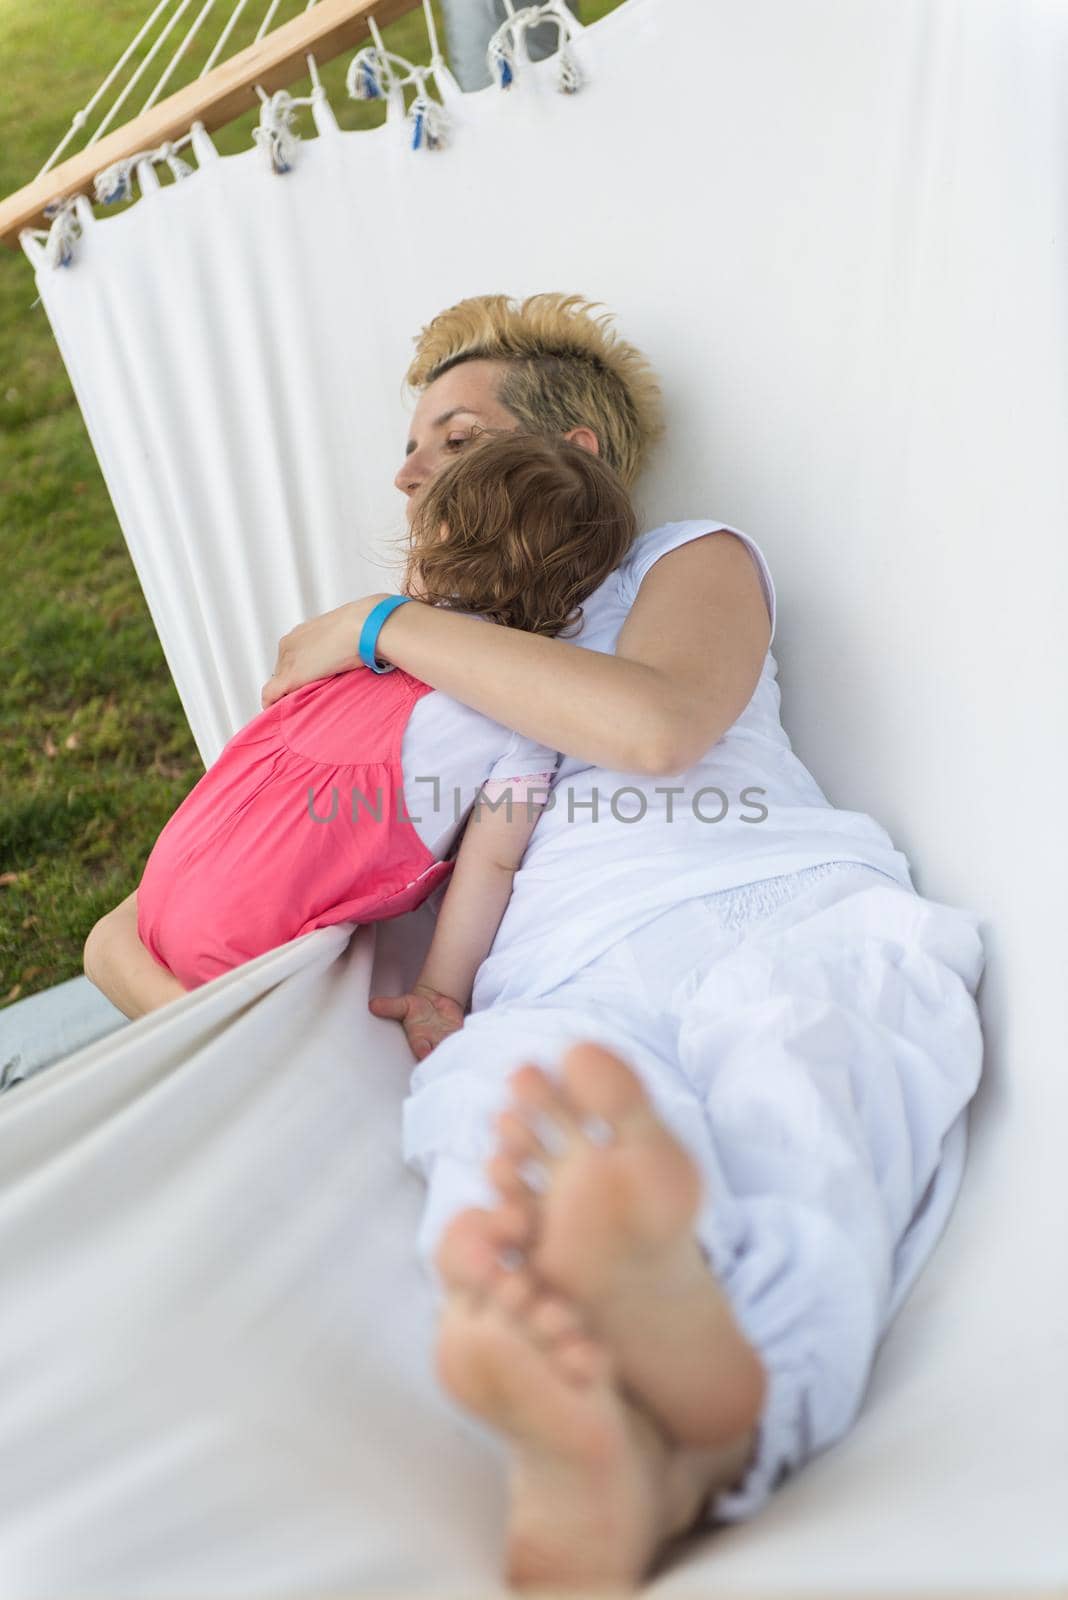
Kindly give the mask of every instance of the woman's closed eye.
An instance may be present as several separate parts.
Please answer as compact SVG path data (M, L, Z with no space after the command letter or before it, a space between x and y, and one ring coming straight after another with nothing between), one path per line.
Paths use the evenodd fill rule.
M468 443L487 436L501 433L507 430L491 428L481 424L474 422L463 432L448 436L445 442L445 448L453 453Z

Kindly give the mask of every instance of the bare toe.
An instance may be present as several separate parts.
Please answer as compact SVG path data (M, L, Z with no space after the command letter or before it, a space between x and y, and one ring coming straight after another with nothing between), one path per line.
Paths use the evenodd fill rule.
M527 1232L526 1241L516 1241L516 1243L528 1242L534 1231L536 1220L536 1194L529 1184L523 1168L507 1155L495 1154L485 1165L484 1169L494 1187L504 1200L521 1208L527 1220Z
M548 1154L558 1154L562 1144L579 1137L582 1131L564 1084L539 1067L527 1064L510 1074L508 1082L514 1104L522 1120L526 1120L533 1127L541 1145Z
M610 1380L612 1376L612 1364L610 1354L605 1345L590 1338L579 1336L562 1340L553 1348L552 1357L554 1366L570 1381L580 1386Z
M614 1053L594 1042L582 1042L566 1050L561 1063L561 1073L568 1097L579 1114L591 1114L614 1126L647 1120L653 1114L649 1097L639 1077Z
M490 1290L498 1304L512 1316L520 1317L524 1315L537 1299L538 1292L532 1277L522 1269L500 1274L494 1281Z
M594 1041L581 1041L563 1052L558 1081L534 1066L523 1067L510 1078L517 1112L535 1123L543 1119L566 1134L563 1152L510 1160L507 1181L516 1202L534 1217L525 1251L527 1265L545 1287L576 1307L600 1345L608 1348L621 1382L677 1444L714 1448L731 1445L754 1427L764 1401L767 1380L759 1355L746 1338L694 1232L703 1192L702 1176L692 1156L662 1119L640 1076L622 1059ZM595 1364L593 1356L579 1354L569 1359L575 1373Z
M468 1208L453 1218L443 1233L435 1257L435 1262L444 1282L451 1287L486 1288L504 1269L500 1252L522 1247L530 1232L530 1214L509 1200L494 1209Z
M544 1157L549 1153L531 1123L511 1110L504 1110L495 1117L494 1124L499 1152L520 1161L530 1157Z
M573 1303L553 1295L543 1295L529 1313L528 1321L532 1331L539 1341L552 1343L583 1330L583 1320L578 1309Z
M512 1588L633 1591L670 1528L664 1487L670 1450L657 1427L631 1406L614 1384L614 1361L608 1349L578 1325L582 1314L558 1295L546 1293L534 1275L521 1270L481 1290L451 1289L444 1306L437 1352L438 1377L452 1397L504 1434L509 1448L509 1504L505 1574Z
M496 1281L491 1291L492 1297L522 1324L526 1337L544 1353L555 1371L569 1382L585 1385L595 1381L610 1382L615 1374L609 1348L591 1336L580 1309L575 1303L545 1290L528 1270L522 1269Z

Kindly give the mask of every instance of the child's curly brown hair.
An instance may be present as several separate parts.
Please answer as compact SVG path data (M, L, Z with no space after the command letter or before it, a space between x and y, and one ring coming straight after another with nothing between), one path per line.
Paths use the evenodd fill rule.
M555 636L581 623L581 604L623 560L638 532L634 509L620 477L598 456L558 435L486 431L429 481L417 500L409 532L410 547L401 587L430 604L481 614L487 620L533 633Z

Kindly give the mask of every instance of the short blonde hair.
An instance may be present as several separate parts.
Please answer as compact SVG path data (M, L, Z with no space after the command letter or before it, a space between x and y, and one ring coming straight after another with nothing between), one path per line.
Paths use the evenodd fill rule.
M596 434L602 457L628 486L636 480L651 445L664 431L661 390L651 366L640 352L610 329L611 314L593 315L596 304L576 294L540 293L519 302L502 294L467 298L437 315L416 337L416 353L405 378L412 389L423 390L452 366L474 359L497 361L507 366L498 391L500 401L515 415L523 431L559 435L584 425Z

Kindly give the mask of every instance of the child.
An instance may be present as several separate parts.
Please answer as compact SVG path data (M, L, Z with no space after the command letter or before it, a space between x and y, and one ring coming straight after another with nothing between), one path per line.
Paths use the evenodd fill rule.
M439 694L433 741L412 744L413 712L432 687L400 670L355 670L319 680L281 699L236 734L160 833L136 894L138 940L187 990L302 934L343 921L370 922L411 911L451 879L416 991L428 1001L423 1015L401 1019L417 1059L462 1024L477 969L489 951L558 758L556 753L515 735L504 752L505 730ZM581 604L620 563L638 530L623 484L598 457L558 437L501 432L472 443L428 483L413 513L402 591L427 603L474 613L506 625L554 636L580 620ZM404 800L416 773L429 782L447 747L454 776L459 762L477 793L454 861L432 825L422 835Z

